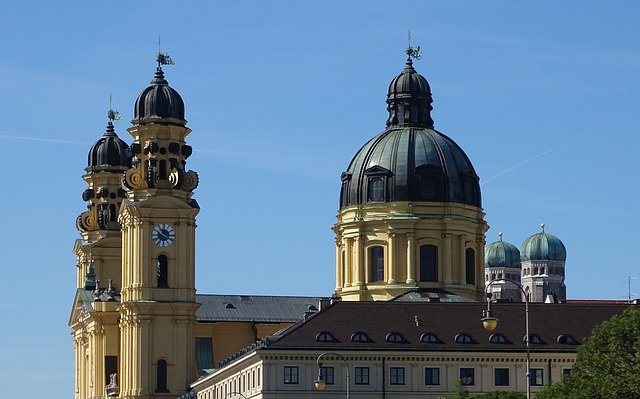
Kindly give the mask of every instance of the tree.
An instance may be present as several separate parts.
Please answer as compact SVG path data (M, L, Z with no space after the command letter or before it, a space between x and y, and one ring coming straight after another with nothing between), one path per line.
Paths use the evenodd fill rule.
M493 392L484 394L483 395L475 396L474 399L526 399L526 394L522 392L502 391Z
M461 381L456 382L455 387L455 394L453 395L448 396L447 399L466 399L471 398L471 397L468 390L461 379Z
M607 398L626 399L635 399L640 398L640 310L636 307L632 307L595 327L591 335L579 349L572 373L535 396L536 399L603 399Z

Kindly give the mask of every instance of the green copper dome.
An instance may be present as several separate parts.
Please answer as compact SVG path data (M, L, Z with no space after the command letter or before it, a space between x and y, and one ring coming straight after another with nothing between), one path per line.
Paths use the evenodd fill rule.
M525 240L521 247L521 261L538 260L545 260L566 261L566 249L563 243L554 235L544 232L544 226L543 231L540 233L535 234Z
M485 251L485 267L494 268L521 268L521 257L520 252L517 247L510 243L502 241L502 237L500 234L500 241L494 242L486 246Z

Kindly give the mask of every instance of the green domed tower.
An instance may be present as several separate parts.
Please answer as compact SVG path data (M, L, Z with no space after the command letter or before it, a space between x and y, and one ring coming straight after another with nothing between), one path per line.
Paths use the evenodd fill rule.
M388 117L385 130L368 141L355 155L341 178L340 209L333 229L336 235L336 294L345 300L388 300L411 291L430 292L445 296L451 294L474 300L481 300L484 295L484 283L482 277L485 233L487 226L481 206L479 179L467 155L452 139L435 129L431 113L432 96L429 82L413 68L414 48L407 49L408 57L403 71L390 82L387 98Z
M500 240L486 246L485 251L485 286L494 281L489 290L493 299L502 300L515 301L519 302L521 297L521 293L518 287L513 284L502 281L503 279L514 281L520 284L521 267L520 252L516 246L503 240L502 233L499 233Z
M524 289L528 294L531 302L556 302L566 300L565 271L566 253L566 249L563 243L555 236L544 231L545 225L541 224L542 232L533 235L525 240L521 247L521 256L523 276L523 285Z

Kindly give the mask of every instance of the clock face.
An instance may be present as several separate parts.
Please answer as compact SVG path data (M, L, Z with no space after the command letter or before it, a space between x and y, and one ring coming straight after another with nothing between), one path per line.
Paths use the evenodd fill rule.
M171 225L167 224L159 224L153 227L152 234L152 239L155 244L161 247L167 247L171 245L175 239L175 230Z

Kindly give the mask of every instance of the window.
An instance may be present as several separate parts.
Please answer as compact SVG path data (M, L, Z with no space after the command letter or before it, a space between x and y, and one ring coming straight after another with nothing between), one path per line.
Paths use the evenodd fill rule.
M162 359L157 362L156 371L156 392L161 393L166 393L171 392L167 388L167 362Z
M213 369L213 351L212 338L208 337L201 337L203 338L196 337L196 360L198 371L201 376L205 375L207 370Z
M387 342L392 343L403 343L406 341L405 340L401 334L396 332L392 332L388 334L387 333L386 340Z
M157 261L157 288L168 288L168 260L166 255L159 255Z
M390 385L404 385L405 383L405 368L403 367L390 367L390 374L389 372L390 380Z
M533 333L530 333L529 335L531 344L544 344L544 342L541 337L537 334ZM523 342L526 343L526 334L523 338Z
M563 377L571 375L572 369L570 368L564 368L563 370L562 368L562 373Z
M420 279L423 281L438 281L438 247L434 245L421 245L420 248Z
M460 368L459 371L459 375L461 384L464 385L470 386L471 385L475 385L474 370L475 372L474 368Z
M298 384L299 382L299 370L298 366L284 366L284 384Z
M497 368L495 369L494 370L494 385L497 386L509 386L509 369L507 368Z
M351 341L357 343L364 343L369 342L371 341L367 334L363 332L356 332L351 335Z
M369 385L370 381L370 371L369 367L355 367L355 385Z
M372 201L377 202L384 201L384 181L382 177L374 177L369 179L368 184L368 201Z
M416 168L415 172L417 186L416 189L417 199L423 201L440 201L444 200L444 195L445 191L444 186L444 175L440 167L433 165L421 165Z
M425 369L424 380L424 384L427 385L439 385L440 383L440 369L436 367L428 367L426 368Z
M384 248L381 246L373 246L369 248L369 254L370 278L370 282L384 281Z
M470 335L466 333L460 333L455 336L455 341L456 343L469 344L474 343L474 341Z
M530 382L531 386L542 386L543 384L543 369L531 369L530 372Z
M321 367L320 370L320 379L324 381L327 385L333 385L334 383L334 367Z
M501 344L505 344L509 343L505 336L503 334L497 333L495 333L490 336L489 341L490 343Z
M113 374L117 374L117 356L105 356L104 358L105 376L105 381L110 381L110 376Z
M572 335L568 334L563 334L558 337L557 342L561 344L572 345L576 345L578 344L576 340Z
M331 333L327 332L321 332L316 335L316 342L334 342L336 341L334 337Z
M475 284L476 279L475 276L475 253L474 249L468 248L466 251L466 284Z
M433 333L429 333L431 332L427 333L424 333L420 338L421 343L431 343L433 344L440 343L440 341L438 337Z

